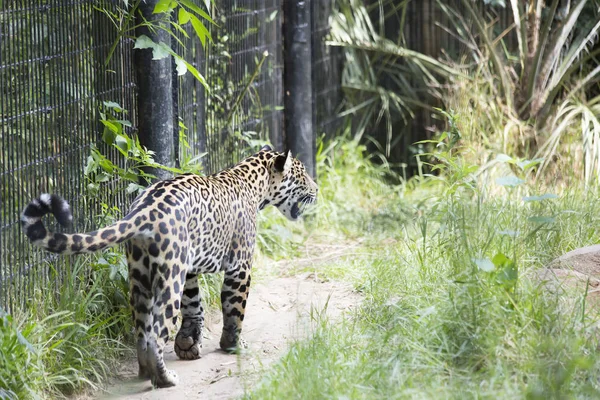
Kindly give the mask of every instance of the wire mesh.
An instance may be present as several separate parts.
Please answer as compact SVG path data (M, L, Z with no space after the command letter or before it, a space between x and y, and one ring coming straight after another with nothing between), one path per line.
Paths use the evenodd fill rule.
M194 157L205 153L204 162L206 172L211 173L233 164L245 156L252 148L251 144L268 141L281 150L283 142L281 128L282 112L281 45L281 1L271 0L221 1L213 11L213 18L217 24L209 26L213 41L203 49L198 40L194 38L191 28L187 28L190 39L180 38L186 46L179 49L185 53L186 60L196 67L206 78L210 91L206 91L202 85L191 76L186 75L179 79L179 117L187 129L186 134L189 146L187 157ZM262 65L261 60L266 57Z
M94 224L84 216L95 215L98 205L88 203L84 195L87 185L83 170L92 145L97 142L98 122L98 102L104 99L117 100L130 110L135 110L134 86L130 68L131 43L121 42L107 69L103 65L109 48L116 38L111 29L102 29L109 24L104 15L94 10L97 1L49 1L42 4L36 0L17 2L0 2L0 188L0 306L10 309L31 297L36 283L50 283L49 290L60 289L61 263L57 257L34 250L20 230L19 215L25 205L34 198L45 192L59 193L69 201L75 211L74 230L90 229Z
M324 0L320 1L313 1L311 5L312 19L311 33L313 68L312 72L313 90L313 123L318 135L325 133L330 135L336 132L342 120L338 115L342 97L341 81L343 66L343 50L338 47L327 46L325 42L330 29L330 16L332 12L335 0Z

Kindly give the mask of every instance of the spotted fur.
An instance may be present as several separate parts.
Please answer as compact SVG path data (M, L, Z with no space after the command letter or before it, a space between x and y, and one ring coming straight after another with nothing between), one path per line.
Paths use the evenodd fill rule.
M288 219L295 220L300 216L305 205L315 202L318 189L315 183L307 173L303 164L288 153L276 153L266 146L258 152L231 168L207 177L188 174L155 183L140 194L131 206L128 214L120 221L94 232L69 234L49 232L40 220L46 213L52 213L62 225L69 225L72 219L68 204L58 196L45 194L34 200L25 209L21 218L23 230L32 242L48 251L63 254L77 254L94 252L125 241L129 267L130 297L136 333L140 377L151 379L156 386L165 387L176 385L178 380L175 373L166 369L163 359L163 351L170 329L174 327L181 309L182 325L175 338L175 351L180 359L199 359L204 319L197 278L198 274L225 271L221 297L224 324L220 344L222 349L232 352L238 349L251 278L251 264L256 238L256 215L258 210L270 205L277 207Z

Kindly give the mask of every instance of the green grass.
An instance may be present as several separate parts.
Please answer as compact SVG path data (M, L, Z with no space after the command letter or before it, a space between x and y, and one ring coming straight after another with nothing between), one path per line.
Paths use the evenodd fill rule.
M315 310L311 337L291 343L290 350L276 365L264 372L263 379L246 398L357 398L591 398L598 397L597 314L583 303L584 291L573 293L573 301L566 303L540 289L531 274L553 258L576 247L599 243L597 227L600 189L571 188L557 192L558 198L535 199L531 196L551 193L533 184L513 182L503 186L472 173L477 170L452 149L436 153L443 176L421 176L406 182L394 175L386 164L365 158L365 147L343 135L329 145L319 146L319 204L303 223L289 223L273 209L261 214L256 269L258 276L271 262L321 254L323 244L341 247L340 257L309 267L323 278L350 281L363 297L361 306L341 320L327 320L321 310ZM96 385L112 373L119 358L131 353L126 268L120 253L106 252L100 258L78 257L66 274L61 294L37 291L27 314L0 319L0 398L58 398ZM218 305L219 277L207 277L202 286L210 304ZM276 273L299 273L303 267ZM528 172L516 169L525 179Z
M121 254L106 252L100 257L80 257L64 266L64 273L60 274L50 267L50 279L60 279L63 284L59 293L37 288L27 307L10 318L5 318L0 329L0 353L5 354L0 364L0 386L7 396L21 399L36 398L60 398L87 388L94 388L116 370L117 360L133 352L127 343L131 342L131 326L127 295L127 270Z
M118 366L123 359L131 359L134 355L133 331L128 296L128 271L124 255L116 248L97 255L81 256L68 260L59 273L49 264L50 278L62 281L60 292L53 292L41 287L37 288L27 307L11 316L0 315L0 398L19 399L53 398L65 398L72 394L97 389L118 371ZM199 279L205 303L215 309L220 295L221 275L206 275Z
M309 398L385 399L394 398L529 398L533 399L592 398L600 397L600 360L597 356L597 312L585 306L583 290L574 290L569 303L542 289L531 273L565 251L599 242L597 211L600 205L599 190L572 188L562 191L557 198L536 199L531 196L549 193L533 185L504 186L488 181L471 179L470 168L455 158L445 165L445 179L421 177L404 185L389 186L385 167L376 167L360 157L360 148L345 140L320 159L321 204L315 218L304 227L320 238L340 241L363 237L361 252L318 267L319 274L351 281L365 298L360 308L340 321L327 320L317 311L311 338L291 343L291 348L279 363L265 372L260 384L245 396L252 399Z

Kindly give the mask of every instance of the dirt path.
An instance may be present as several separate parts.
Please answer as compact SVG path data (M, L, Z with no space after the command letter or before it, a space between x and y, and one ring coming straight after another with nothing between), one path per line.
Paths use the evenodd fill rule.
M149 382L142 382L137 379L137 363L133 360L123 367L122 382L108 388L97 399L229 399L242 396L245 387L252 387L261 377L259 373L264 367L279 359L284 353L292 339L306 336L310 330L311 318L311 309L320 312L326 308L326 315L331 318L339 317L342 312L356 306L360 301L360 297L348 286L332 282L317 282L311 274L295 277L280 277L256 285L250 293L244 327L243 336L249 344L249 349L241 356L229 355L219 350L218 342L220 337L221 321L216 317L208 322L204 342L202 359L192 361L179 361L172 349L172 342L169 342L165 356L168 368L173 369L179 374L180 382L178 386L166 389L153 390Z

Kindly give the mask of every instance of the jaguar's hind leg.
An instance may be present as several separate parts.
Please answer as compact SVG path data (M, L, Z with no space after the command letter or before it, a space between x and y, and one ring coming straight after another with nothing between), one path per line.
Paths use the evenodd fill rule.
M153 320L151 312L153 305L153 299L150 282L149 271L144 265L144 260L148 260L148 256L143 254L143 247L131 243L127 248L127 255L129 267L130 299L130 304L132 308L132 314L135 331L135 336L137 340L137 353L139 368L139 377L142 379L150 379L152 376L152 371L147 356L147 350L148 336L151 335L151 329Z
M138 337L136 347L139 367L138 378L144 380L150 380L152 377L152 373L151 369L148 365L147 357L147 343L148 341L146 337Z
M148 354L149 364L153 369L153 384L158 387L167 387L176 385L178 381L177 373L167 369L163 357L164 347L169 338L169 333L175 326L180 306L181 295L184 285L183 279L187 270L179 264L179 259L173 258L168 260L158 257L150 260L150 264L153 278L152 284L154 295L152 339L148 343Z
M176 385L178 381L177 375L167 369L163 359L164 347L169 335L169 329L173 327L176 320L183 283L182 278L186 272L174 274L176 267L174 261L165 262L161 256L153 257L151 249L146 248L143 242L130 244L128 251L130 286L130 299L132 307L137 339L137 348L140 377L146 379L150 378L155 386L162 387L167 387Z
M238 352L242 348L246 347L246 343L241 338L242 324L244 317L247 299L251 280L250 275L250 263L239 262L240 267L226 272L221 294L221 298L223 317L223 330L220 342L220 347L225 351L232 353Z
M152 382L154 386L161 388L169 387L177 385L179 381L178 375L174 371L167 369L163 356L164 348L166 342L162 337L156 338L154 336L149 339L147 351L149 364L153 367L153 373Z
M199 291L197 274L189 274L186 276L186 280L182 298L182 325L176 336L174 348L177 355L180 359L194 360L201 357L202 337L202 332L204 324L204 312Z

